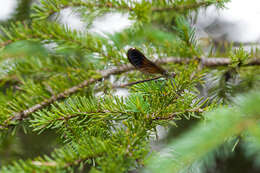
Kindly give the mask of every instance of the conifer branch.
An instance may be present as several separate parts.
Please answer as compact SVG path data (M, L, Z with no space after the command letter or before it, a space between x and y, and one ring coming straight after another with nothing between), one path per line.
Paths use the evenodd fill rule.
M78 85L75 86L68 89L63 92L53 96L48 99L25 110L20 112L15 113L8 118L3 125L0 125L0 129L2 129L6 128L11 125L7 122L18 120L21 121L26 118L32 113L36 112L36 111L48 106L58 100L60 100L66 98L71 95L77 92L81 89L85 87L89 86L89 85L108 77L112 75L119 74L133 69L135 68L129 65L126 65L118 68L100 71L101 77L97 78L93 78L84 81Z
M91 138L81 140L77 142L69 144L63 147L52 152L50 157L46 155L43 157L38 157L34 159L33 160L29 159L25 161L22 161L18 164L13 165L10 167L1 168L1 172L21 172L21 170L25 170L26 169L27 172L35 172L35 170L42 170L39 172L57 172L57 170L61 170L68 169L71 167L76 166L88 160L90 161L98 157L102 157L106 152L106 148L104 146L105 143L95 138ZM98 147L93 148L89 143L90 143L97 146Z
M130 65L125 65L117 68L105 70L100 71L101 76L97 78L93 78L84 81L78 85L72 87L56 95L54 95L48 99L44 100L44 101L29 108L23 111L12 114L1 126L0 124L0 129L4 129L9 127L10 125L10 121L17 121L17 120L21 121L26 118L31 114L39 110L48 106L56 101L63 99L64 99L77 92L81 89L86 87L105 78L107 78L112 75L121 74L130 71L134 69L134 67L129 64ZM201 58L199 60L202 66L209 67L227 66L228 65L232 63L230 58ZM161 59L157 61L158 64L177 63L181 64L188 63L189 63L195 60L194 59L188 58L177 58L171 57L167 58ZM260 59L258 58L253 58L249 63L244 65L244 66L255 65L260 65ZM128 84L122 85L123 87L128 86L135 84L136 83L132 83ZM147 81L151 80L152 79L148 79ZM140 82L135 82L137 83L141 82L139 81Z
M187 110L180 112L176 112L166 117L157 117L152 120L173 120L177 115L187 113L202 113L205 111L203 109L199 108L194 108L192 109Z
M67 126L68 126L67 122L72 119L77 117L89 115L102 114L122 114L125 112L121 112L117 111L119 112L113 111L109 111L105 110L103 111L83 112L78 112L74 114L70 114L65 116L63 116L59 118L48 121L48 124L50 124L54 122L55 121L64 121L66 125ZM41 129L45 128L47 125L43 126L42 125ZM70 129L71 131L72 133L72 129ZM116 117L115 119L117 119Z
M162 172L190 172L187 170L187 166L191 166L196 160L200 160L204 157L210 152L221 145L226 143L228 139L242 133L247 130L253 127L258 127L259 117L259 110L260 92L253 92L241 97L240 98L236 106L227 108L221 107L213 111L207 113L203 116L207 118L207 123L202 121L197 124L184 135L177 140L173 140L167 149L167 155L162 152L155 155L148 165L146 170L143 172L153 172L155 173L159 171ZM253 137L254 136L250 136L251 142ZM250 152L252 149L250 147Z
M45 3L46 9L45 13L45 17L41 17L41 19L45 19L50 16L62 10L63 9L70 7L85 7L91 9L98 9L102 8L111 9L122 10L131 11L135 11L135 7L134 5L130 5L127 3L123 1L120 2L120 1L116 4L110 1L99 3L100 2L95 2L75 1L63 1L61 5L59 1L52 1L51 3L49 2ZM167 7L162 7L158 8L153 6L150 10L153 12L172 11L182 12L188 10L196 9L202 7L206 7L215 4L222 3L217 1L218 2L197 2L190 4L181 5L174 3L169 3ZM35 5L34 10L38 12L43 10L42 9ZM36 13L32 16L37 17L39 14Z
M155 12L170 11L184 11L188 9L190 10L191 9L195 9L201 7L206 7L210 5L212 5L212 3L206 2L199 2L197 3L185 5L184 5L180 6L182 5L175 6L164 8L154 8L151 10Z

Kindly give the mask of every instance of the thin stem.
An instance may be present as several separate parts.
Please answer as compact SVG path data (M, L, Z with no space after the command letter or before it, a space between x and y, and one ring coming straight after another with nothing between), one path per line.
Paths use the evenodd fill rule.
M149 78L151 79L142 80L138 81L125 84L117 85L112 85L112 88L123 88L128 87L133 85L142 83L151 81L159 79L165 76L157 76L159 77Z

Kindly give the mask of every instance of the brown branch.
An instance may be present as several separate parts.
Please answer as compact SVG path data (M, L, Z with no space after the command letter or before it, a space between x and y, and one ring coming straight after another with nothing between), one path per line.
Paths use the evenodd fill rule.
M77 92L81 89L85 87L89 86L89 85L108 77L112 75L118 74L135 69L133 67L129 65L126 65L115 69L104 70L100 71L101 77L97 78L93 78L84 81L78 85L77 85L66 90L65 91L51 97L38 104L37 104L30 108L18 113L13 114L8 120L8 121L11 120L15 121L16 120L21 120L25 118L30 114L44 107L49 105L54 102L58 100L63 99ZM1 129L1 125L0 127Z
M9 125L9 121L23 120L23 119L27 118L27 116L49 105L58 100L63 99L77 92L81 89L90 85L96 82L115 74L119 74L133 69L135 69L129 65L127 65L114 69L104 70L100 71L101 75L101 77L97 78L93 78L84 81L78 85L72 87L66 90L65 91L53 96L48 99L45 100L40 103L33 106L23 111L12 114L3 124L4 125L0 125L0 129L3 129L8 127Z
M200 58L202 59L197 59L201 62L201 66L212 67L222 66L226 66L231 64L231 60L228 58ZM194 61L194 59L188 58L164 58L166 59L162 59L157 62L158 64L173 63L177 63L182 64L189 63L192 61ZM156 80L165 76L159 76L154 78L143 80L138 81L125 84L117 85L112 85L112 88L123 88L137 84L146 82ZM260 65L260 58L254 58L247 64L242 65L244 66L249 66Z
M26 118L31 114L59 100L64 99L77 92L81 89L101 80L108 77L112 75L120 74L134 69L134 67L129 64L130 65L124 65L120 67L112 69L104 70L98 72L102 75L101 76L97 78L93 78L86 80L79 84L70 88L65 90L65 91L51 97L25 110L12 114L1 126L0 124L0 129L2 129L6 128L10 125L9 122L10 121L22 120ZM226 66L230 64L231 64L231 59L227 58L201 58L200 61L201 64L206 67L211 67ZM156 63L159 64L175 63L182 64L190 63L190 62L194 61L194 59L188 58L179 58L169 57L171 58L166 58L158 60ZM248 64L243 65L241 66L245 66L260 65L260 59L258 58L254 58L250 60Z
M210 67L227 66L231 64L232 62L230 58L223 58L217 57L219 58L197 58L197 60L199 60L202 66ZM165 58L158 61L158 64L173 63L184 64L189 63L195 60L191 58L184 58L168 57L170 58ZM243 64L242 66L251 66L260 65L260 58L251 58L247 64Z

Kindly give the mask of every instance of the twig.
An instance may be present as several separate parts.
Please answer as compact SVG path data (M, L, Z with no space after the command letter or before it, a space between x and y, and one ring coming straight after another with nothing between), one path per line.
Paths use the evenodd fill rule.
M112 69L104 70L98 72L102 75L98 78L92 78L88 80L86 80L81 83L66 90L65 91L51 97L27 109L20 112L13 113L1 126L0 124L0 129L2 129L6 128L11 124L7 123L10 121L14 121L19 120L21 121L26 118L31 114L59 100L64 99L77 92L81 89L101 80L110 76L113 75L119 74L130 71L134 69L134 67L129 64L130 65L124 65L120 67ZM231 64L231 59L227 58L202 58L201 57L200 62L203 66L210 67L226 66L230 64ZM163 64L172 63L185 64L194 61L194 59L188 58L180 58L171 57L167 58L161 59L156 62L158 64ZM260 59L258 58L252 58L249 63L241 66L245 66L260 65Z
M150 79L142 80L138 81L125 84L117 85L112 85L112 88L123 88L137 84L146 82L156 80L161 78L165 76L157 76L159 77L155 77Z
M231 64L232 62L230 58L223 58L220 57L216 58L201 58L196 60L200 60L200 62L202 65L203 66L210 67L227 66ZM183 64L188 63L194 61L194 59L190 58L184 58L168 57L170 58L165 58L157 62L160 64L171 63L173 63ZM246 64L241 65L243 66L249 66L260 65L260 58L253 58Z

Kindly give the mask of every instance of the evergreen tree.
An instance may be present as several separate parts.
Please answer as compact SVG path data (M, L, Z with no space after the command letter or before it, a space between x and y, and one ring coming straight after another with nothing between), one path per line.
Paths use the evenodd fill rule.
M13 18L1 24L0 51L0 158L1 172L93 172L226 172L238 172L232 164L246 166L238 171L260 171L260 131L259 127L260 97L260 61L258 51L245 52L243 48L233 49L232 44L223 52L216 51L204 52L196 37L195 30L190 23L191 14L196 15L198 9L213 5L222 9L229 0L160 0L142 1L112 0L41 0L37 2L26 0L20 2L17 12ZM129 28L114 34L103 36L89 32L92 22L97 18L109 12L127 13L134 24ZM129 62L126 53L130 47L138 48L150 60L175 75L168 77L138 72ZM61 24L58 17L65 8L70 8L86 22L86 31L77 31ZM115 94L120 88L129 94L121 98ZM167 136L163 138L158 131L161 126L167 130ZM161 146L159 151L153 148Z

